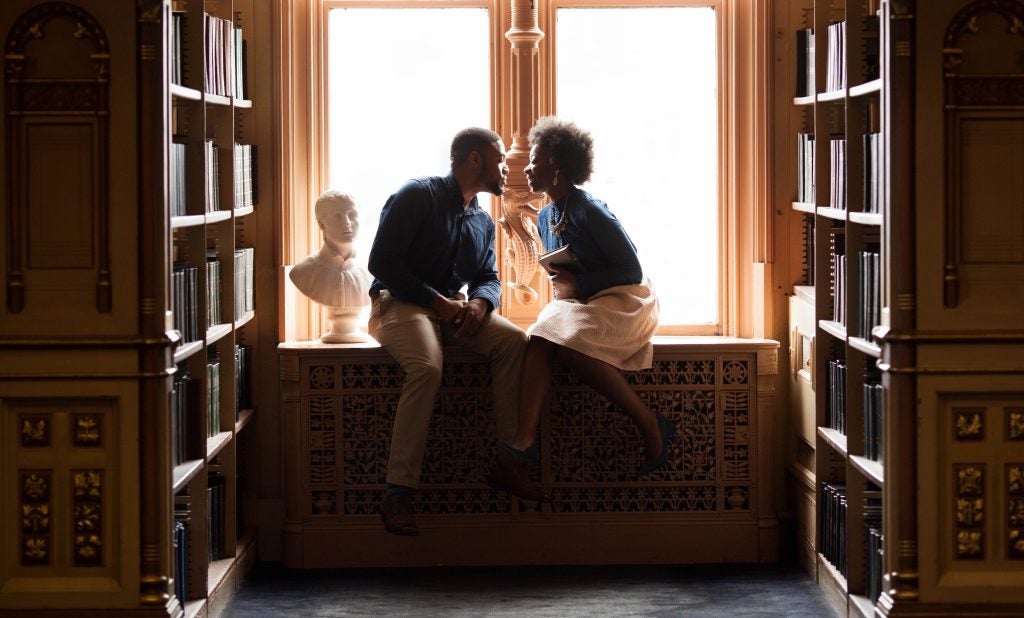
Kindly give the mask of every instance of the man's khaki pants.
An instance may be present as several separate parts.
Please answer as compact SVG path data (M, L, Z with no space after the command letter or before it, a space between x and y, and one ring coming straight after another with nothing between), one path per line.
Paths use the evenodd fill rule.
M524 331L501 316L493 312L487 315L476 335L472 337L455 337L450 326L442 323L435 310L396 299L384 291L372 303L368 331L402 367L405 377L395 416L386 480L390 484L418 488L434 400L441 382L443 363L442 344L457 345L482 355L491 363L494 406L499 439L510 441L514 436L517 424L521 365L527 339Z

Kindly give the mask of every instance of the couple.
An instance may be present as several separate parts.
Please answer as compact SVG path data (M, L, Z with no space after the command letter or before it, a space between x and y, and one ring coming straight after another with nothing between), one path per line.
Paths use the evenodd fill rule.
M531 191L545 193L551 202L538 214L538 227L546 251L568 244L581 267L577 273L558 268L551 278L554 296L527 333L495 312L502 292L495 259L495 223L477 202L479 191L502 195L508 172L504 143L497 133L480 127L460 131L451 143L451 174L410 180L387 200L367 264L372 275L369 331L403 368L405 377L395 416L382 517L387 532L411 536L418 534L412 507L412 493L419 483L430 418L442 373L442 344L456 344L486 356L491 365L500 452L488 478L491 486L535 502L547 499L542 489L528 482L527 467L541 454L536 438L542 408L551 387L551 364L557 359L628 415L644 438L644 458L636 474L643 476L666 464L676 429L666 418L650 410L629 386L621 371L651 367L653 351L650 340L657 323L657 300L644 279L633 242L604 203L577 187L591 177L594 145L589 134L570 122L545 116L529 131L530 159L525 172Z

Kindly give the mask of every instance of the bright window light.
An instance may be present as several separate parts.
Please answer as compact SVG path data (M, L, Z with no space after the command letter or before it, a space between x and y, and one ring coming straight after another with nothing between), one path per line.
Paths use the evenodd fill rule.
M595 174L583 188L609 205L637 246L643 268L654 284L660 298L662 325L717 324L719 263L717 70L715 11L704 7L653 8L565 8L557 10L556 39L556 104L558 116L572 120L592 133L595 143Z
M353 194L360 208L360 229L357 239L357 259L365 264L378 224L380 212L387 198L410 178L445 174L450 170L449 147L455 133L468 126L491 127L489 18L486 8L397 9L336 8L329 12L327 97L329 184L326 188Z

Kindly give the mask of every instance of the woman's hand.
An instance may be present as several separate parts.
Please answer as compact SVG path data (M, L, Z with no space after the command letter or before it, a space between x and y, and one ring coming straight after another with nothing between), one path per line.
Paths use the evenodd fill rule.
M578 299L578 293L576 275L570 271L553 265L554 274L549 276L553 289L553 297L558 300Z

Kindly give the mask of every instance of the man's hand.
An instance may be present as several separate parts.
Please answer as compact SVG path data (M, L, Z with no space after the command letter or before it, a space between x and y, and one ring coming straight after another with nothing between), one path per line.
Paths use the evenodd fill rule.
M458 327L454 334L457 337L470 337L475 335L478 331L487 315L489 305L487 301L478 298L463 303L460 314L456 318L453 324Z
M437 295L432 302L431 307L438 315L442 321L453 325L458 326L459 322L457 322L463 310L463 302L449 299L441 295Z

